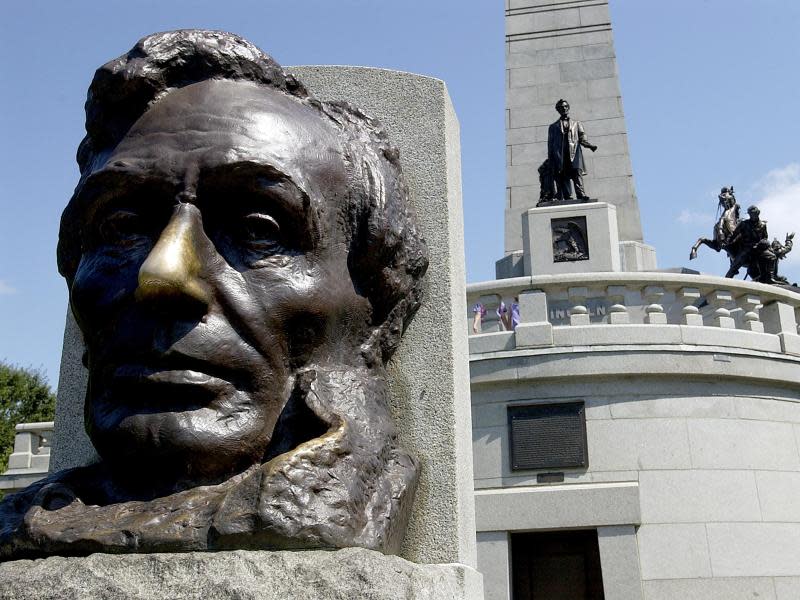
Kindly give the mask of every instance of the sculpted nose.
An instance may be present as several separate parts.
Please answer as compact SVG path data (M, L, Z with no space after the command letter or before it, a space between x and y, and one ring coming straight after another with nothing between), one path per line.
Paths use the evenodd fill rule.
M200 277L203 266L202 248L204 239L201 216L197 207L191 204L181 203L175 209L167 225L139 271L136 295L137 299L192 299L206 305L210 302L211 293L208 286Z

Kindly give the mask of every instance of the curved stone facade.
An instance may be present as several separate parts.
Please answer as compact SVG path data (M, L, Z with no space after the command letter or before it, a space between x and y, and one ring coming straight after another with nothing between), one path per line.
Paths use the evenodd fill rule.
M521 322L515 332L494 332L471 336L471 380L479 569L484 572L488 598L509 598L509 532L597 528L606 598L672 599L677 598L800 598L800 392L800 365L796 316L800 296L790 291L721 278L652 273L639 275L601 273L576 277L524 278L469 286L468 301L520 298ZM563 483L536 483L540 471L511 470L508 406L584 401L589 467L546 470L563 472ZM566 297L571 305L564 318L549 310Z

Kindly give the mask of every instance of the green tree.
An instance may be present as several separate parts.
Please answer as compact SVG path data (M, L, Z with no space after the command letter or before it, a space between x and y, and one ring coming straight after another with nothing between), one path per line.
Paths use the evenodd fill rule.
M38 370L21 368L0 362L0 473L6 471L8 458L13 449L15 426L20 423L48 421L53 420L55 409L55 395L50 388L44 375Z

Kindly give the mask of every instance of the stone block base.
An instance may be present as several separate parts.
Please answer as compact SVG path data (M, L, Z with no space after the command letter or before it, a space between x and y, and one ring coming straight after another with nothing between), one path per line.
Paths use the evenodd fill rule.
M618 228L615 205L603 202L594 202L583 204L571 204L529 209L522 216L524 276L553 275L571 273L606 272L617 272L621 270Z
M185 600L191 599L336 600L367 598L373 600L408 599L431 600L482 600L482 576L474 569L458 564L415 564L398 557L358 548L350 548L336 551L230 551L213 553L94 555L86 557L53 557L37 560L23 560L0 563L0 600L90 599Z
M523 251L519 250L507 255L495 263L496 279L506 279L516 277L522 277L525 275L524 270L524 260Z
M625 272L650 271L655 271L657 267L656 251L654 247L645 243L636 241L620 241L619 244L621 264L621 270Z
M540 322L538 323L520 323L516 329L516 345L519 348L532 347L545 347L553 345L553 328L551 323L547 322Z

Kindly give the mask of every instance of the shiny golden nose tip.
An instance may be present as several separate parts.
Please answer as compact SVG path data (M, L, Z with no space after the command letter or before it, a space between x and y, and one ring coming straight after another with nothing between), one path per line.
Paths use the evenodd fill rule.
M136 295L137 299L155 298L169 296L188 296L203 302L208 302L209 298L207 287L199 278L201 264L197 251L195 230L199 225L195 216L186 207L178 207L139 271Z

